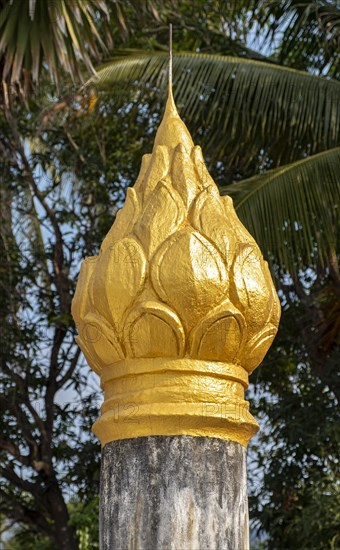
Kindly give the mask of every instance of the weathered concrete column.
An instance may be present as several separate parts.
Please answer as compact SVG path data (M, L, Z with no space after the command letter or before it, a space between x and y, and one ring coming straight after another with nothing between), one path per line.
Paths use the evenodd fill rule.
M249 373L261 362L277 331L280 308L268 268L255 242L237 217L230 197L222 197L206 168L200 148L194 146L190 134L178 115L170 89L164 117L157 133L152 154L144 156L136 185L128 190L125 204L103 242L98 257L88 258L82 266L73 305L73 313L79 332L78 341L91 367L100 375L104 396L102 414L93 427L103 446L101 485L101 550L244 550L248 544L248 528L245 455L247 443L259 428L244 398Z
M111 442L104 446L102 458L100 530L102 550L118 549L123 550L142 549L179 550L183 549L202 550L206 549L243 550L248 548L248 519L246 465L246 449L240 444L215 438L182 436L154 436Z

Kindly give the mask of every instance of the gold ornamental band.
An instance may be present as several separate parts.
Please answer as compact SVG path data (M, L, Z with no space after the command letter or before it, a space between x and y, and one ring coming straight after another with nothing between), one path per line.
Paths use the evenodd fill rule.
M235 441L246 446L251 438L258 430L258 425L249 412L249 404L244 399L244 391L248 385L248 373L238 365L189 359L154 358L126 360L106 367L101 374L101 384L104 390L104 402L102 406L102 415L94 424L93 431L100 439L103 446L110 441L155 435L177 435L206 436Z

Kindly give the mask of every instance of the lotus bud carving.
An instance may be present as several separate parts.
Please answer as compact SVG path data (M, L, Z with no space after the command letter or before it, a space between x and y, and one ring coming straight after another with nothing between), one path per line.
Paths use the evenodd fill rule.
M237 218L231 198L221 196L205 165L200 147L195 146L187 129L179 117L170 92L163 120L158 130L152 154L144 155L140 172L134 187L128 189L125 205L119 212L113 225L103 242L98 256L89 258L83 262L73 302L72 310L79 334L77 340L90 366L102 376L102 384L108 397L103 406L104 414L97 423L97 431L104 443L113 439L152 434L172 434L211 435L233 439L245 444L258 427L249 413L225 419L224 425L211 413L208 434L201 421L197 421L199 406L207 396L207 387L211 384L212 401L221 399L221 383L230 403L247 405L240 396L247 384L247 375L259 365L275 337L280 315L280 305L268 268L255 241ZM141 426L128 429L112 427L113 385L119 402L129 395L136 399ZM179 414L174 405L182 390L183 411ZM236 435L235 422L241 435Z

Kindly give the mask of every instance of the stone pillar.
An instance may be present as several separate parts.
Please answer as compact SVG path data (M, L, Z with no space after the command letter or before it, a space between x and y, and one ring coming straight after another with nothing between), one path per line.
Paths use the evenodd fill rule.
M221 197L204 163L201 148L195 147L188 131L177 112L170 89L163 121L158 129L152 154L144 156L136 185L128 190L125 204L103 242L98 256L86 259L82 266L72 307L79 334L77 340L93 370L100 375L104 398L100 417L92 428L103 445L100 512L101 522L101 550L242 550L248 547L248 527L245 456L247 443L259 428L244 397L249 375L262 360L276 334L280 313L279 303L268 268L254 240L237 217L230 197Z
M102 456L100 530L102 550L237 550L249 549L246 465L246 449L238 443L213 438L182 436L153 436L111 442L104 446Z

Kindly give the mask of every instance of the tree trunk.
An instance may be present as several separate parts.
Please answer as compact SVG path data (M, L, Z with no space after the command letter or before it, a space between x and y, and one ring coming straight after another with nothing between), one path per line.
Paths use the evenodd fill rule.
M54 538L57 550L78 550L78 544L76 538L75 532L73 527L69 525L69 513L63 496L58 486L55 485L50 488L48 496L49 506L54 523Z
M248 519L246 469L246 449L238 443L214 438L182 436L151 436L110 442L105 445L102 454L100 520L101 550L248 550Z

